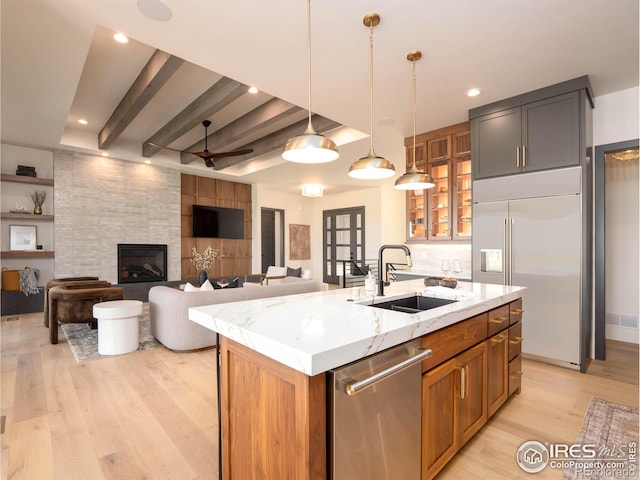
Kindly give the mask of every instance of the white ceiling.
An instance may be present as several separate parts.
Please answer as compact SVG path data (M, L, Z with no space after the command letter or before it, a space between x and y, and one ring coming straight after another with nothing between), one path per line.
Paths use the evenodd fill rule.
M378 12L382 21L374 32L374 145L377 153L393 161L399 174L404 172L403 138L412 134L411 64L405 59L409 50L420 49L424 57L417 65L418 99L417 132L426 131L467 120L468 109L583 75L589 75L596 96L638 86L638 0L384 0L315 0L312 5L313 84L312 111L362 132L369 132L369 30L361 23L365 13ZM158 22L141 15L134 0L2 0L1 142L97 153L97 134L154 50L160 49L188 61L167 84L190 85L191 97L169 88L151 101L109 150L110 156L141 162L141 144L222 75L267 92L245 98L233 107L248 110L274 96L307 108L307 84L306 1L302 0L164 0L174 13L168 22ZM351 162L368 153L369 137L340 146L341 158L331 164L309 166L285 163L276 152L261 159L264 168L255 172L257 161L240 169L212 173L198 161L181 168L178 155L164 151L152 157L152 162L196 173L298 192L302 182L324 183L328 194L372 185L369 181L349 179L346 172ZM183 149L204 136L201 126L172 146ZM135 40L123 46L110 41L112 31L122 32ZM482 94L472 100L463 94L471 87L481 88ZM225 124L224 111L211 120ZM76 123L81 116L90 122L84 127Z

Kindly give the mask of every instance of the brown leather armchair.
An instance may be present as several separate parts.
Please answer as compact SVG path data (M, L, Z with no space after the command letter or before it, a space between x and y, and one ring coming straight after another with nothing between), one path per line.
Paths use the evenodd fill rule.
M97 327L97 321L93 315L93 305L102 302L123 299L123 289L119 287L113 287L108 281L96 281L89 288L86 283L74 284L70 283L60 286L52 287L48 293L48 320L51 344L58 344L58 323L89 323L93 329Z
M44 291L44 326L48 328L49 326L48 301L48 293L50 289L57 286L61 286L67 284L85 283L89 286L99 280L99 277L85 276L83 277L71 277L54 279L50 280L45 284ZM101 282L99 286L103 285Z

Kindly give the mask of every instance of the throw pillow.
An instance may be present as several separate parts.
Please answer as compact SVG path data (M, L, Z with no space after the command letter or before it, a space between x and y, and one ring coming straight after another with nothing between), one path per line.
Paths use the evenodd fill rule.
M184 287L184 292L191 292L200 291L200 288L196 287L190 283L188 282L187 282Z
M213 286L208 279L201 285L200 290L201 291L212 291L214 290Z
M300 277L302 272L302 268L300 267L296 269L293 269L289 267L287 267L286 277L287 276L296 277Z
M303 269L301 274L301 278L304 279L312 279L312 274L311 270L305 269Z

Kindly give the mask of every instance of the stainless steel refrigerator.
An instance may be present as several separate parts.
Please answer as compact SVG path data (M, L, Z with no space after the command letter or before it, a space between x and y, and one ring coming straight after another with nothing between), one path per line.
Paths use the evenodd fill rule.
M591 239L588 233L590 223L584 212L581 167L577 167L474 181L473 185L472 278L476 282L526 286L528 290L524 298L523 339L523 356L586 371L591 325L591 281L590 277Z

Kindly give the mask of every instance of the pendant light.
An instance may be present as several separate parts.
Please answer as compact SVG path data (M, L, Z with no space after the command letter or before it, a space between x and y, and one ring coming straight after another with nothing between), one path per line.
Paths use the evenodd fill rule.
M348 172L349 176L359 179L381 179L390 177L395 174L395 170L394 165L383 157L377 155L374 150L373 145L373 28L379 24L381 18L377 13L365 14L363 21L364 25L368 27L370 32L370 148L369 153L365 156L352 163Z
M395 188L403 190L417 190L433 188L435 184L432 178L429 174L418 171L416 167L416 103L416 84L415 63L423 57L421 51L412 51L407 54L407 60L412 62L413 105L413 147L412 151L413 159L412 165L405 174L398 178L395 183Z
M312 126L311 95L311 0L307 0L308 54L308 125L304 133L291 138L287 142L283 150L282 157L291 162L312 164L315 163L324 163L336 160L339 156L338 150L334 142L329 138L317 133Z

